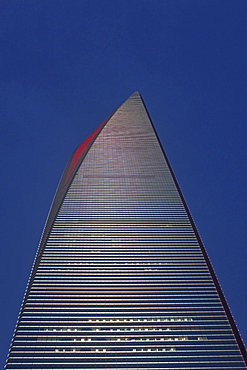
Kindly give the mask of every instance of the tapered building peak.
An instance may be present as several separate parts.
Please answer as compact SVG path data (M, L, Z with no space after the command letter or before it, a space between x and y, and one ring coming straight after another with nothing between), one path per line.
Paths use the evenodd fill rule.
M136 91L129 97L136 96L140 96L140 93L137 91Z

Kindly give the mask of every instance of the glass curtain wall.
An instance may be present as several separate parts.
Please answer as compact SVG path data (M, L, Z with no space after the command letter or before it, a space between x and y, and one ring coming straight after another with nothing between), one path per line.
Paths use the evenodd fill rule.
M186 205L156 135L140 95L136 92L76 150L65 170L47 222L25 296L9 356L6 369L209 369L245 369L244 349L213 272Z

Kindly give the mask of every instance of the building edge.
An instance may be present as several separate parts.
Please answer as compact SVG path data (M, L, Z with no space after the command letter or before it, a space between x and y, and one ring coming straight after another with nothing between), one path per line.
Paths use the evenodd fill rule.
M158 141L166 161L175 184L180 197L192 226L193 230L194 231L201 250L206 262L209 271L214 283L216 290L218 294L231 328L232 330L241 354L246 366L247 366L247 352L245 346L232 314L219 282L209 257L203 243L198 230L185 199L170 163L166 153L163 147L156 130L151 118L144 101L141 95L139 94L147 114L149 118Z
M134 95L138 94L140 93L136 91L113 111L92 133L76 148L70 157L67 163L60 179L56 190L53 199L52 203L49 209L38 247L34 259L24 293L22 301L10 345L5 364L4 369L6 368L9 355L15 338L19 323L27 298L34 277L47 240L54 223L57 215L60 209L64 199L77 172L77 171L88 152L100 133L105 126L123 104ZM88 144L73 169L68 181L65 182L66 176L75 153L78 149L96 130L97 132L90 142Z

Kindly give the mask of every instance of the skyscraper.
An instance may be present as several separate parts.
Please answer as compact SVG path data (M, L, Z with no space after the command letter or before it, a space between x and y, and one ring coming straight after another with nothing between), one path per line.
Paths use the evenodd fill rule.
M246 369L246 352L220 287L174 175L156 135L140 95L135 92L75 150L60 181L40 243L22 306L7 363L6 369L198 369Z

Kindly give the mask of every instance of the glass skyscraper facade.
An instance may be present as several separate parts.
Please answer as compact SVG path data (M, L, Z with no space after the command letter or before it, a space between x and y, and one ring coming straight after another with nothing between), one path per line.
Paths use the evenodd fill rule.
M30 277L7 362L6 369L139 369L246 369L246 352L220 287L178 185L157 137L140 95L135 92L75 150L63 174L48 217Z

